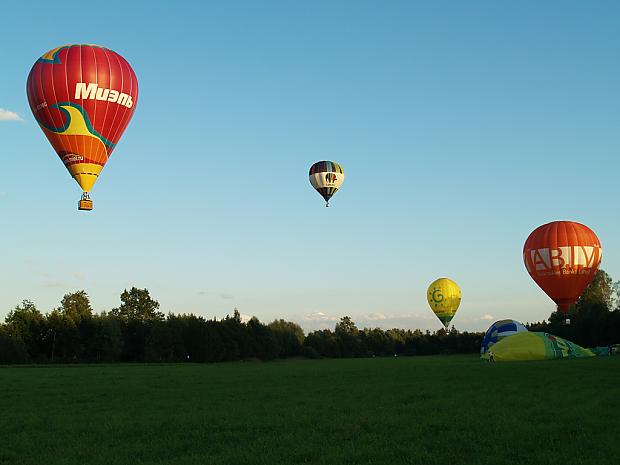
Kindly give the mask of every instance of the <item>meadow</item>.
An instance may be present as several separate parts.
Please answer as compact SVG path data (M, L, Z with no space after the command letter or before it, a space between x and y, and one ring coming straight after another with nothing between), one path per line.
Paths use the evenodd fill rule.
M133 364L0 367L0 463L5 464L297 464L615 464L620 463L620 357L539 362L484 363L473 355L325 360L300 360L206 364Z

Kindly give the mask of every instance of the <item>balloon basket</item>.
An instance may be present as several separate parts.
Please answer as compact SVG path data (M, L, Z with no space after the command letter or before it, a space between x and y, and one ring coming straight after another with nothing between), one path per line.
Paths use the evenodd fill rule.
M88 199L83 199L79 201L78 206L78 210L80 210L89 211L93 209L93 204L92 200Z

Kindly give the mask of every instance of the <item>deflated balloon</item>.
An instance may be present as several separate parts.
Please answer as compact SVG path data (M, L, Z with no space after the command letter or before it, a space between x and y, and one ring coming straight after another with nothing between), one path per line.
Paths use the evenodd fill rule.
M459 287L455 282L448 278L440 278L431 283L428 289L427 298L429 305L442 324L447 328L459 307L461 300L461 291Z
M484 360L496 361L546 360L550 359L592 357L596 355L593 352L565 339L543 332L521 332L521 333L511 336L500 341L481 356Z
M481 346L481 355L483 354L501 340L519 333L528 331L526 327L521 323L515 320L507 319L503 319L495 322L489 327L484 336Z
M31 70L27 82L27 95L33 115L66 168L85 193L83 198L90 201L88 195L130 121L138 101L138 82L134 72L126 60L114 52L99 45L63 45L49 51L36 61Z
M309 173L309 178L312 185L326 201L326 206L329 206L329 200L338 190L341 186L344 180L344 170L338 163L330 161L319 161L311 166Z
M586 288L594 278L602 259L602 249L599 239L591 229L582 224L569 221L556 221L541 226L534 230L526 240L523 250L523 257L526 268L531 277L556 304L561 312L567 313L570 306L575 303Z

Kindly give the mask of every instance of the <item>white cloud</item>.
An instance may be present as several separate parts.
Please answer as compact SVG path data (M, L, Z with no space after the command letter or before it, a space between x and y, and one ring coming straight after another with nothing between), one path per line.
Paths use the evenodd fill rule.
M382 320L389 319L387 318L389 317L382 313L372 313L365 316L365 320L373 321L378 320Z
M1 108L0 109L0 121L23 121L23 120L17 113Z
M489 321L494 319L494 317L492 315L486 314L482 317L482 320L486 320Z
M317 311L319 312L314 312L306 315L302 318L306 321L337 321L340 319L337 317L331 316L321 311Z

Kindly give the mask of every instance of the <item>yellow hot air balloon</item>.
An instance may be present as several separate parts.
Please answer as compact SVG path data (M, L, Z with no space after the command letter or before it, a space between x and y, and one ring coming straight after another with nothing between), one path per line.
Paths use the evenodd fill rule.
M449 325L455 314L461 302L461 291L459 286L453 280L446 278L440 278L431 283L428 289L427 298L429 305L446 329Z

